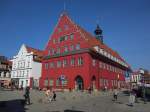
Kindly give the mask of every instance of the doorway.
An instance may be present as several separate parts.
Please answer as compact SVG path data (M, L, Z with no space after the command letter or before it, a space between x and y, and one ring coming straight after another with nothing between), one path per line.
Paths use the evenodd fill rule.
M77 76L75 79L75 88L78 90L83 90L84 89L84 85L83 80L81 76Z

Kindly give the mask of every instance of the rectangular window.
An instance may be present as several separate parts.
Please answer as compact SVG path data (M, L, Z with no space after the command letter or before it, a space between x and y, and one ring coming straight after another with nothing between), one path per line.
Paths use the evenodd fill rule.
M67 60L65 60L67 59L63 60L63 67L66 67L67 65Z
M80 44L76 44L76 50L79 50L80 48Z
M74 36L72 33L70 36L71 41L72 39L73 41Z
M65 41L68 40L68 36L63 37L66 39L64 39Z
M45 69L48 69L48 63L45 63Z
M18 67L17 65L18 69L20 67L20 63L18 61Z
M60 48L57 48L57 54L60 54Z
M74 66L75 64L75 58L72 58L71 61L71 65Z
M92 61L92 65L95 66L96 66L96 60L93 59Z
M58 78L56 81L56 86L59 86L60 84L60 80Z
M47 87L48 85L48 79L44 80L44 86Z
M50 68L54 68L54 62L50 62Z
M111 80L112 87L114 87L113 82L113 80Z
M102 62L99 62L99 68L102 68Z
M60 68L61 66L61 61L57 61L57 67Z
M55 38L54 40L53 38L53 44L57 43L56 42Z
M23 62L23 69L25 66L25 62Z
M60 42L61 42L65 40L65 36L61 37L60 38Z
M110 65L106 64L107 68L107 70L109 70L109 66Z
M68 52L68 47L66 45L64 48L64 52Z
M83 59L84 58L80 57L78 59L78 65L83 65Z
M104 62L103 65L104 70L106 67Z
M27 77L29 76L29 70L27 70L26 78Z
M72 44L70 47L70 51L73 51L74 50L74 46Z
M23 70L22 75L24 78L24 72Z
M51 79L49 81L49 86L53 86L54 85L54 81L55 80Z
M28 61L27 67L31 66L30 65L30 61Z

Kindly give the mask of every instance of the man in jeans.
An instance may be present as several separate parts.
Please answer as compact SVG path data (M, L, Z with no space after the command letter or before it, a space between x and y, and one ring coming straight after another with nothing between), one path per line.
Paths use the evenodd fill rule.
M25 90L25 94L24 95L25 99L25 103L29 105L30 105L30 94L29 96L30 92L30 88L27 86Z

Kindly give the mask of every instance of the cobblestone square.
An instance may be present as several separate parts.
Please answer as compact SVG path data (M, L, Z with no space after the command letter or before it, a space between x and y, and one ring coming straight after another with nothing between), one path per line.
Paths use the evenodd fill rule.
M150 108L149 106L150 102L147 102L145 105L143 101L139 99L139 102L134 104L134 107L128 106L128 102L129 96L124 94L121 92L120 92L118 97L118 101L114 102L113 99L112 94L111 92L105 93L101 92L97 92L90 94L89 94L85 92L67 92L61 93L63 92L57 92L57 97L56 101L48 102L45 99L45 95L43 91L38 91L32 90L30 95L31 99L31 105L23 105L23 101L24 99L23 97L24 91L0 91L0 112L149 112Z

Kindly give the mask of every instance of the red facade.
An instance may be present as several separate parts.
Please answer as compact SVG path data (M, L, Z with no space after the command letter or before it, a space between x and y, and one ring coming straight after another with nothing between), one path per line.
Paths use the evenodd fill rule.
M40 81L40 87L42 88L47 87L51 87L57 89L87 89L90 87L94 89L103 89L104 87L111 88L119 86L119 87L123 86L123 84L125 80L124 74L127 69L128 71L128 67L126 67L97 52L94 47L98 46L109 53L109 54L125 63L125 62L117 53L97 39L89 33L73 22L66 14L62 14L47 44L45 51L45 55L44 59L42 63L42 75Z

